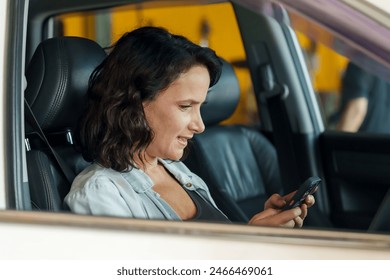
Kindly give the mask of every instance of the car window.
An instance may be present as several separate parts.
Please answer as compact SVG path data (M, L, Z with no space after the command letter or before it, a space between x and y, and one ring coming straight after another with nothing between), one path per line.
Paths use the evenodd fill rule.
M377 73L373 60L361 57L347 57L335 36L331 34L323 27L295 13L290 13L292 26L296 32L305 60L321 111L325 129L355 133L368 133L385 134L390 133L390 83Z
M288 24L280 25L274 18L263 15L258 17L255 13L251 14L252 18L245 23L247 11L241 6L233 12L232 3L219 3L221 4L152 7L141 4L124 6L110 9L57 15L54 19L53 36L77 36L92 39L104 47L108 47L120 37L123 33L144 25L162 26L174 33L182 34L198 44L211 47L223 58L232 64L239 80L241 98L235 114L223 123L255 124L264 123L265 118L259 119L258 115L264 116L257 109L257 103L268 109L268 102L274 90L288 88L286 101L281 97L282 104L272 109L274 114L272 126L279 125L279 135L270 137L277 140L270 144L276 147L275 155L285 162L284 168L298 181L309 173L320 173L321 163L316 158L319 154L313 141L323 130L322 126L313 124L318 118L318 109L313 110L313 96L311 87L302 83L301 62L294 58L295 44L290 44L289 35L295 39L295 33L287 34L283 28L290 29ZM291 12L290 16L291 24L296 33L303 52L310 79L316 94L318 103L321 107L323 121L328 130L336 129L337 125L334 120L337 116L342 100L341 95L342 79L351 60L342 52L337 40L326 30ZM267 78L266 72L260 77L256 76L262 62L271 70L274 80L269 97L262 90L263 85L261 78ZM255 99L251 76L248 69L251 62L253 82L257 82L256 95L269 98L259 102ZM260 35L253 31L251 19L255 19ZM294 191L299 182L293 184L287 180L286 186ZM319 200L317 204L327 206L326 194ZM240 32L236 18L237 12L241 13L239 18L242 30ZM254 162L268 162L259 156ZM230 165L248 171L244 165ZM260 174L250 171L251 179ZM242 37L245 41L247 50L244 50ZM237 160L232 156L228 162L233 162ZM287 178L286 173L277 178ZM295 167L301 174L293 171ZM365 64L358 60L358 65ZM283 154L286 150L293 152ZM310 94L310 100L306 98ZM368 67L371 72L373 68Z

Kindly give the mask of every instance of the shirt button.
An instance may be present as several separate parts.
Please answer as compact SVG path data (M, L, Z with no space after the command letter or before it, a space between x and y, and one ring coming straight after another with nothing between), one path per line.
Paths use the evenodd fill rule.
M192 184L191 183L187 183L186 186L186 187L190 188L188 187L192 187Z

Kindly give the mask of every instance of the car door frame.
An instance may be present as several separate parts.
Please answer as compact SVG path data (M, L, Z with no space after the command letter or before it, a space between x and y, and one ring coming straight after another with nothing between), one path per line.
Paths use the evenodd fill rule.
M237 6L236 12L239 23L248 31L248 26L253 25L251 31L243 32L242 36L247 52L248 62L261 112L268 112L261 117L269 120L264 123L266 129L270 129L274 137L274 143L277 149L283 178L288 191L292 190L291 186L296 186L307 177L317 175L324 179L320 192L316 196L319 210L329 222L328 226L352 229L367 229L370 220L374 217L375 207L379 207L381 201L380 197L387 193L386 183L377 183L388 176L384 170L389 170L388 148L383 144L388 142L388 137L377 135L364 136L357 134L349 135L339 132L330 132L324 129L312 87L307 78L306 66L302 58L301 51L294 34L291 30L286 12L283 7L274 3L283 1L264 2L260 5L244 8ZM363 178L365 182L375 182L379 191L377 195L371 197L371 201L365 205L365 199L370 193L370 187L369 183L364 187L358 187L354 189L354 211L351 212L350 200L344 196L354 183L353 179L344 169L340 171L340 166L344 157L339 157L340 153L353 153L354 158L358 161L356 173L361 171L367 160L375 163L374 169L377 173L374 181L372 173ZM376 48L362 45L358 46L348 38L350 32L342 33L338 28L338 39L344 42L347 53L354 57L358 54L363 55L364 59L373 59L377 57L368 53ZM259 67L265 64L271 64L273 80L276 90L287 86L289 92L287 96L280 94L275 94L275 90L267 90L264 81L264 75L259 74ZM373 65L383 73L387 71L382 60L373 60ZM363 36L359 35L356 40L370 45L372 39L365 41ZM256 16L256 10L263 10L264 16L260 17ZM367 207L362 212L355 211L359 207ZM362 47L368 47L365 54ZM309 11L299 7L302 12ZM386 153L383 159L380 153ZM295 5L289 2L288 7Z

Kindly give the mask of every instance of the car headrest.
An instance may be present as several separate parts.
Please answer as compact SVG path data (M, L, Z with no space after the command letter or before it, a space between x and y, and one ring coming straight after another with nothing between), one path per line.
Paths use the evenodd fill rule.
M46 40L40 43L35 52L27 68L26 73L27 87L25 91L25 97L43 131L57 131L66 128L71 128L75 126L83 109L83 105L86 99L86 94L88 86L89 78L92 72L103 60L106 56L105 51L95 42L88 39L76 37L59 37Z
M238 79L231 64L223 60L222 61L223 64L221 76L218 82L214 86L210 88L206 98L206 102L201 108L201 113L203 121L206 127L212 125L217 124L222 121L230 117L236 108L238 104L240 96L240 90L239 86Z

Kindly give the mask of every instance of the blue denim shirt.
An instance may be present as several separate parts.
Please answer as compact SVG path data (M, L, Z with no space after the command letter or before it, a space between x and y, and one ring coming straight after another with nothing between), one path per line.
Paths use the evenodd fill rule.
M153 190L153 182L149 176L140 169L133 168L130 172L119 172L102 167L95 163L83 170L74 180L69 193L65 198L65 202L70 208L72 212L83 214L153 219L181 220L177 213L173 210L171 206L161 198L159 194ZM176 179L180 184L188 190L196 192L203 198L208 201L217 208L204 181L199 177L188 169L182 162L159 160L164 166Z

